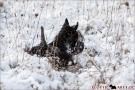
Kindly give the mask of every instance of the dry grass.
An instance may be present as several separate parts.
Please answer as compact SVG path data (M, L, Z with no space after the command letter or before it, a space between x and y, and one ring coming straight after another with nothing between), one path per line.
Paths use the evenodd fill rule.
M3 2L0 2L0 7L3 7Z

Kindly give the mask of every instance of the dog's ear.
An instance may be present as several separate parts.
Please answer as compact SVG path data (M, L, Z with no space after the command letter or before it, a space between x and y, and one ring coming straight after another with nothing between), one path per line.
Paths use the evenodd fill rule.
M66 17L64 24L64 25L68 25L69 27L69 23L67 18Z
M75 30L77 30L79 22L78 24L78 21L75 27Z
M78 21L77 24L73 26L72 27L74 31L76 31L78 27L78 23L79 25Z

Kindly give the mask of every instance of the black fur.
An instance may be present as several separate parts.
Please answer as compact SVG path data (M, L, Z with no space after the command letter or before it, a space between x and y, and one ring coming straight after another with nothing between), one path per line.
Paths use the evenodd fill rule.
M77 30L76 32L78 25L78 21L77 24L71 27L70 27L69 23L67 19L65 19L65 21L60 31L56 37L55 37L54 41L49 44L50 45L58 47L61 51L67 51L67 49L66 44L70 44L71 47L74 47L76 42L78 38ZM73 40L69 42L68 40L71 38Z
M32 55L36 54L37 55L43 57L48 56L46 55L53 56L57 56L61 59L60 60L64 66L67 66L68 62L69 61L73 61L72 59L72 55L78 54L83 51L84 47L84 43L83 42L78 40L79 36L79 34L81 33L77 32L78 25L78 21L76 25L70 26L68 21L66 18L65 21L60 31L53 41L47 45L47 44L44 37L44 30L42 26L41 27L41 40L40 44L31 48L32 49L26 48L25 51ZM69 53L68 50L71 49L71 50ZM71 47L66 47L69 45Z

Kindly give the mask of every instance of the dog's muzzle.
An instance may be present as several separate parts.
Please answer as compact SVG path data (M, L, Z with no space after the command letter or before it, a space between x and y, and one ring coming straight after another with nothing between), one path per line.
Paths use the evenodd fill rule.
M76 44L73 51L72 52L73 55L76 55L82 52L84 48L84 43L83 42L78 40L76 43Z

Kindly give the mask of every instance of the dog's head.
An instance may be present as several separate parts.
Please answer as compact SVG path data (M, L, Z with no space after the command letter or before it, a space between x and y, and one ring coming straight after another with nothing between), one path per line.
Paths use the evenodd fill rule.
M66 18L61 30L62 31L63 31L68 34L69 37L71 34L76 34L77 32L78 25L79 23L77 21L76 25L70 26L67 18Z
M71 52L74 54L78 54L83 51L84 47L83 38L82 34L78 31L77 32L78 24L79 24L77 21L76 25L70 26L68 20L69 19L65 19L65 21L63 25L62 29L65 29L66 30L66 34L67 32L69 36L68 36L66 40L67 40L67 42L69 45L71 49Z

